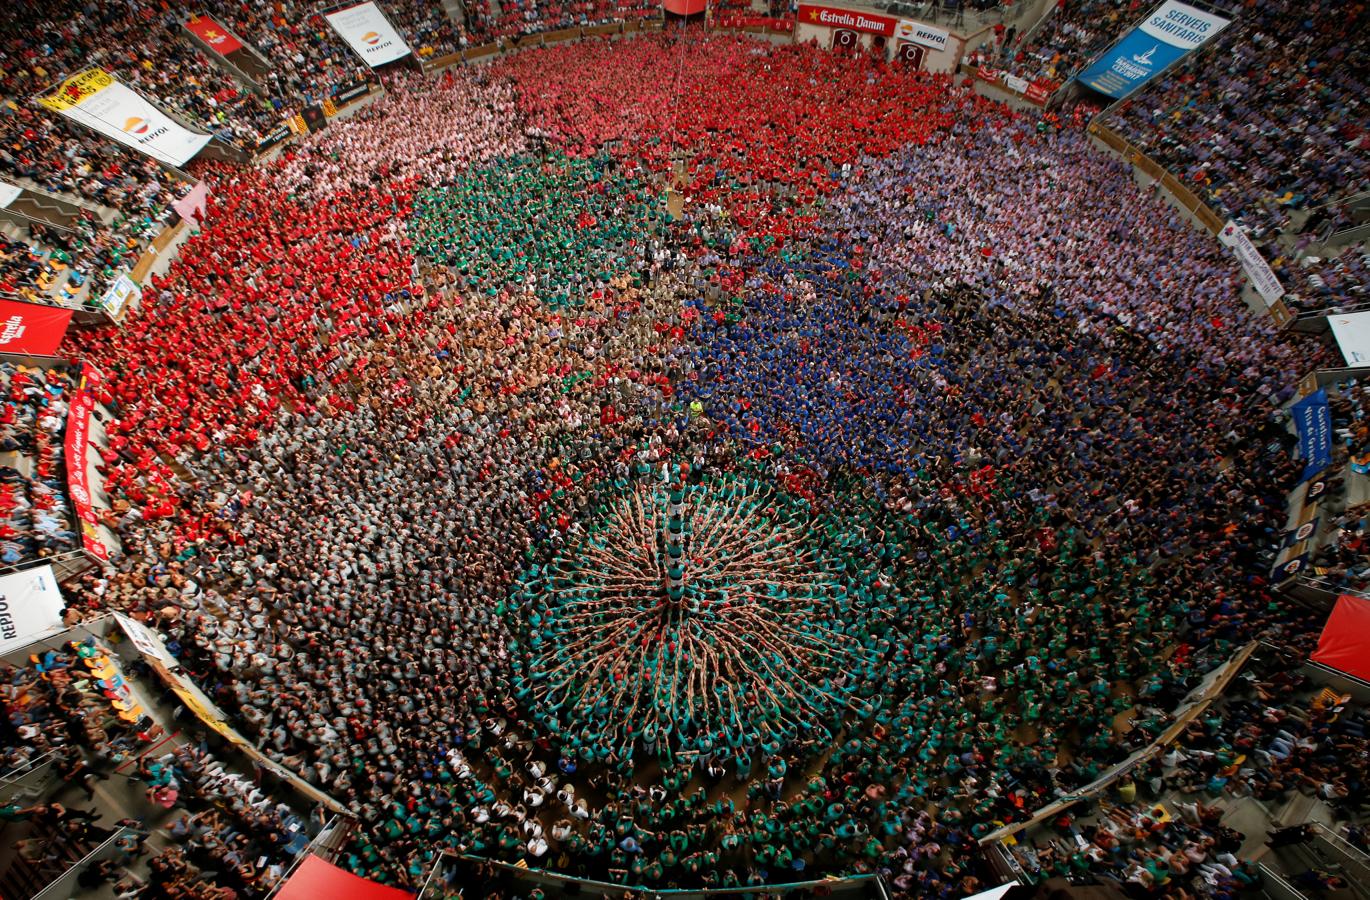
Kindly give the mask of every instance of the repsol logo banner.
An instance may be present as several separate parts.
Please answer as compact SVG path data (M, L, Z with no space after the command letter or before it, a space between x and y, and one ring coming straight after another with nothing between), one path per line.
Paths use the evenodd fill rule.
M329 24L359 57L369 66L376 67L401 59L410 54L410 48L374 2L365 2L326 13L324 17Z
M6 654L63 629L62 614L64 603L51 566L46 565L0 577L0 654Z
M950 36L949 32L934 27L921 22L910 20L901 20L897 27L896 36L903 40L935 50L942 50L946 49Z
M91 68L69 78L54 91L39 100L46 108L170 166L184 166L212 139L209 135L189 130L168 117L139 94L102 69Z
M0 596L0 640L12 640L18 636L16 624L13 616L10 610L10 606L8 597Z

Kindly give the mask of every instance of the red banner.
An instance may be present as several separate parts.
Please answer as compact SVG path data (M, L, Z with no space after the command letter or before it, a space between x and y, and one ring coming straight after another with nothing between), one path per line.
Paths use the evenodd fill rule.
M858 11L824 6L800 5L797 18L797 24L804 24L890 36L894 34L898 22L895 18Z
M735 13L723 13L718 16L715 25L720 28L739 28L760 27L775 31L789 32L793 30L794 24L793 20Z
M60 345L72 316L72 310L0 300L0 352L28 355L50 356L55 354Z
M109 551L99 534L99 520L94 510L87 472L87 456L89 445L89 430L91 415L96 402L92 389L100 383L101 377L96 369L83 365L82 384L74 393L69 405L64 447L64 453L67 472L68 492L80 529L84 551L96 562L106 565L109 561Z
M230 34L228 30L211 18L204 16L192 17L184 26L199 38L221 57L238 50L244 46Z
M1342 595L1337 600L1321 634L1317 650L1309 657L1312 661L1364 681L1370 681L1370 601L1354 595Z

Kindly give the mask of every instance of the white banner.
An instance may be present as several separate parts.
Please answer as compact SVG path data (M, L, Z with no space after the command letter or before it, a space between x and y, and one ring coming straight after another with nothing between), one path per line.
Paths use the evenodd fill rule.
M1140 25L1139 30L1149 36L1186 50L1195 50L1230 24L1230 20L1216 16L1175 0L1168 0Z
M103 70L92 68L83 71L63 82L54 92L39 98L40 102L49 109L168 165L183 166L211 141L211 135L190 131L168 117L139 94Z
M1370 312L1336 314L1328 316L1328 321L1340 349L1348 365L1353 366L1362 366L1370 364Z
M129 303L140 298L141 291L139 285L130 279L128 271L123 271L106 292L101 299L101 305L110 316L118 318Z
M367 2L328 13L324 16L331 26L360 57L365 63L373 68L400 59L409 54L411 50L374 2Z
M146 656L150 656L159 660L168 666L175 667L179 664L166 648L157 634L145 625L120 613L115 613L116 620L138 650Z
M1268 306L1272 305L1282 298L1285 292L1280 282L1260 253L1243 230L1232 221L1228 221L1219 235L1220 242L1233 248L1245 272Z
M50 565L45 565L0 577L0 654L8 654L28 644L63 630L62 611L65 604Z
M896 28L896 35L899 39L911 42L937 50L942 50L946 48L950 36L948 32L921 22L905 19L900 20Z
M22 192L22 188L0 180L0 209L7 208Z

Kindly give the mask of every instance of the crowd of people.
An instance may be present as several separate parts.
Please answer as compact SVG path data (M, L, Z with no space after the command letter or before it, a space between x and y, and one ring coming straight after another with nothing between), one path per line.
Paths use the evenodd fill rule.
M1253 798L1269 810L1280 810L1299 794L1326 805L1327 812L1354 835L1353 821L1364 815L1367 800L1364 758L1367 720L1364 707L1341 695L1318 688L1298 672L1303 655L1260 650L1235 684L1182 730L1171 745L1117 782L1097 806L1069 809L1034 828L1012 848L1018 863L1035 879L1093 873L1120 885L1132 896L1230 896L1260 884L1263 877L1254 862L1264 835L1234 830L1230 813L1243 798ZM1297 863L1282 873L1289 881L1316 896L1333 885L1322 874ZM1309 840L1308 827L1298 823L1285 831L1273 830L1267 841L1273 848ZM1307 650L1306 641L1289 647Z
M1368 14L1364 7L1327 2L1281 2L1249 4L1215 40L1214 47L1133 98L1109 119L1112 127L1195 190L1222 216L1235 218L1260 236L1276 233L1290 224L1292 213L1363 193L1370 185L1370 162L1362 120L1366 85L1349 59L1364 51L1349 35L1364 34Z
M0 564L13 565L65 553L79 548L79 538L74 529L72 509L67 495L64 441L68 403L75 386L76 373L65 364L47 368L20 365L0 361L0 396L4 397L0 413L0 454L5 454L0 469Z
M101 465L123 554L68 589L74 616L121 609L161 631L181 665L267 753L352 809L364 826L341 857L351 870L391 885L422 883L442 848L630 884L737 887L830 874L882 873L903 896L957 897L983 886L974 841L1093 779L1166 727L1169 709L1248 638L1298 642L1308 629L1271 596L1265 577L1298 464L1267 449L1293 382L1324 352L1282 337L1243 304L1237 264L1065 120L1009 111L955 79L806 47L685 33L558 45L433 78L391 72L384 97L258 166L194 165L211 189L203 224L123 327L77 331L67 349L105 372L109 444ZM274 63L268 95L228 94L160 7L99 7L104 26L156 32L134 59L105 63L246 144L302 97L357 70L328 28L291 2L263 10L212 2L207 8ZM121 888L129 897L253 897L268 890L300 849L298 818L192 749L139 765L153 802L208 797L173 833L188 843ZM1360 796L1362 771L1332 774L1326 758L1364 735L1233 706L1226 718L1193 726L1172 779L1230 778L1252 792L1286 789L1292 758L1337 800ZM1245 871L1197 812L1160 830L1121 806L1089 833L1099 853L1042 851L1039 868L1084 871L1221 897ZM26 177L140 202L151 222L179 187L118 157L83 160L83 139L17 105L7 114L27 142ZM56 658L4 698L19 748L108 752L66 724L79 698L22 702L62 680ZM7 374L9 443L41 460L60 454L62 375ZM71 545L49 469L5 496L6 562ZM5 90L27 90L106 38L74 16L4 37L29 65ZM483 36L621 17L629 7L504 3ZM1111 3L1109 13L1061 14L1049 74L1066 73L1131 10ZM426 2L386 10L435 54L466 41ZM1341 164L1315 158L1296 174L1314 199ZM1216 775L1234 735L1263 767ZM1297 140L1336 142L1312 125ZM1328 60L1320 35L1305 61Z
M1025 32L1019 40L1005 39L998 48L999 64L1004 72L1030 82L1060 85L1070 80L1148 10L1148 5L1138 0L1059 0L1046 14L1045 20L1030 33Z
M380 102L257 168L200 167L213 190L203 226L124 329L78 332L72 349L109 375L110 448L102 462L124 555L71 590L75 610L123 609L161 630L184 667L269 754L356 811L365 826L342 858L354 871L394 885L422 882L441 847L635 884L746 885L831 873L881 872L909 896L957 896L978 886L973 841L1094 777L1165 727L1167 710L1241 642L1285 623L1256 572L1278 530L1295 463L1268 455L1263 430L1307 360L1242 305L1240 271L1068 124L1009 112L956 81L803 47L670 35L553 47L431 80L397 76ZM630 721L603 714L614 696L653 710ZM1127 734L1114 721L1140 701L1151 713ZM670 218L666 187L680 191L681 217Z
M3 705L6 714L0 726L7 736L4 769L7 775L48 763L60 777L52 791L26 807L16 802L0 808L0 828L24 829L24 837L7 836L23 859L52 875L112 838L115 851L80 870L76 886L88 892L105 887L121 900L245 900L267 896L306 846L315 827L279 797L268 796L255 781L218 759L205 744L170 740L132 695L125 671L103 642L88 637L34 655L27 666L3 666ZM111 821L112 814L95 802L96 791L126 781L138 786L142 795L138 814ZM167 838L156 852L146 843L156 828ZM78 790L85 798L69 799Z

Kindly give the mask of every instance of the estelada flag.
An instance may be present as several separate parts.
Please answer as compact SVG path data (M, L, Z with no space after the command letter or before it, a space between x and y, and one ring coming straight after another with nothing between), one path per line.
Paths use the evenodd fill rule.
M71 310L25 303L0 300L0 353L10 353L22 355L50 356L55 354L62 341L72 316Z
M226 56L244 46L225 28L212 18L205 16L194 16L187 22L185 27L197 36L215 52L221 56Z

